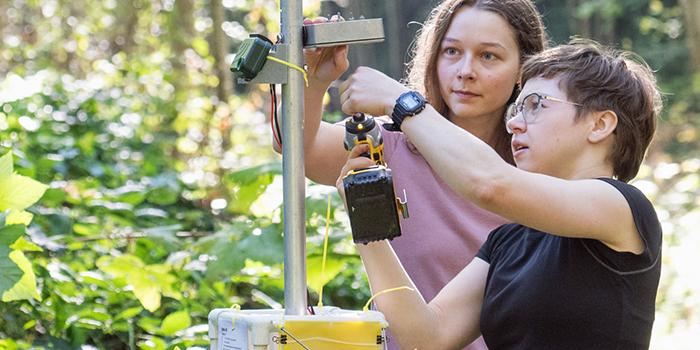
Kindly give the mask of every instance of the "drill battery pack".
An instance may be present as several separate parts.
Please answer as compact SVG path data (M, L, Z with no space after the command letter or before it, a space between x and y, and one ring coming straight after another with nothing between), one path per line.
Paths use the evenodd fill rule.
M380 165L367 168L355 170L349 173L343 180L353 238L354 242L366 244L372 241L388 239L390 240L401 235L396 197L393 185L391 170Z

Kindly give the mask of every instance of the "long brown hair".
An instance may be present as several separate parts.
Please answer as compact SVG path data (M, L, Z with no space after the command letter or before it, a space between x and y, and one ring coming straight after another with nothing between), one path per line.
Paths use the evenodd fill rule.
M517 42L520 55L520 63L524 62L527 57L543 50L547 45L546 33L539 13L531 0L445 0L431 11L414 44L411 61L408 65L407 84L413 89L420 91L437 111L444 116L448 115L449 109L441 94L437 74L437 62L439 55L441 43L454 16L461 7L466 6L495 13L503 18L508 22ZM510 137L505 130L505 125L501 122L497 131L494 146L495 150L506 160L513 163L510 147ZM507 104L513 102L519 92L517 84ZM503 106L504 112L507 105Z

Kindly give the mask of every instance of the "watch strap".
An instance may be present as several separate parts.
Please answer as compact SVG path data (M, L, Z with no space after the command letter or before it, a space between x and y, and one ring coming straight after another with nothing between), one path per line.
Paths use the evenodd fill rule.
M390 117L394 123L388 124L384 124L384 128L389 131L400 131L402 122L406 117L410 117L415 115L419 113L424 110L427 103L425 99L421 94L416 91L409 91L402 94L397 98L396 103ZM403 107L400 101L408 95L410 95L413 97L417 97L421 102L418 107L413 110L408 110Z

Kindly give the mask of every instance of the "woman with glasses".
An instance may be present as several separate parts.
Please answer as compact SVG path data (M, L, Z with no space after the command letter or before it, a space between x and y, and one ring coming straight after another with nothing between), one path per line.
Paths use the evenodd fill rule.
M662 102L649 66L631 59L629 54L611 52L590 43L576 42L544 51L525 62L522 68L523 90L505 115L511 137L511 149L517 168L502 160L489 146L469 132L455 127L430 106L413 116L393 120L426 159L435 172L461 196L514 222L494 229L473 260L428 304L418 293L403 291L377 297L377 308L384 313L398 342L406 349L457 349L482 334L489 349L645 349L649 346L661 265L661 228L653 206L639 190L626 183L635 176L654 133ZM358 245L373 292L412 284L387 241ZM345 112L381 113L392 108L386 98L356 100L346 99ZM400 83L374 77L373 82L398 97L410 93ZM368 160L359 156L364 147L355 148L342 171L369 166ZM342 194L342 175L336 184ZM352 83L364 84L361 76Z

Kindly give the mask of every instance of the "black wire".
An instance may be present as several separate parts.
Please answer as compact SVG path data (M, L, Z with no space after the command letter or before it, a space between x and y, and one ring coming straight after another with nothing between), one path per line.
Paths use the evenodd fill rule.
M311 304L311 295L309 290L307 287L307 309L311 315L315 315L315 312L312 305Z
M272 84L271 85L272 89L274 112L274 124L278 137L279 142L281 147L282 140L282 136L279 124L278 114L277 97L276 89L276 85Z
M271 103L271 115L270 120L273 136L274 142L279 143L275 129L275 104L274 95L275 97L274 89L274 85L270 83L269 88Z

